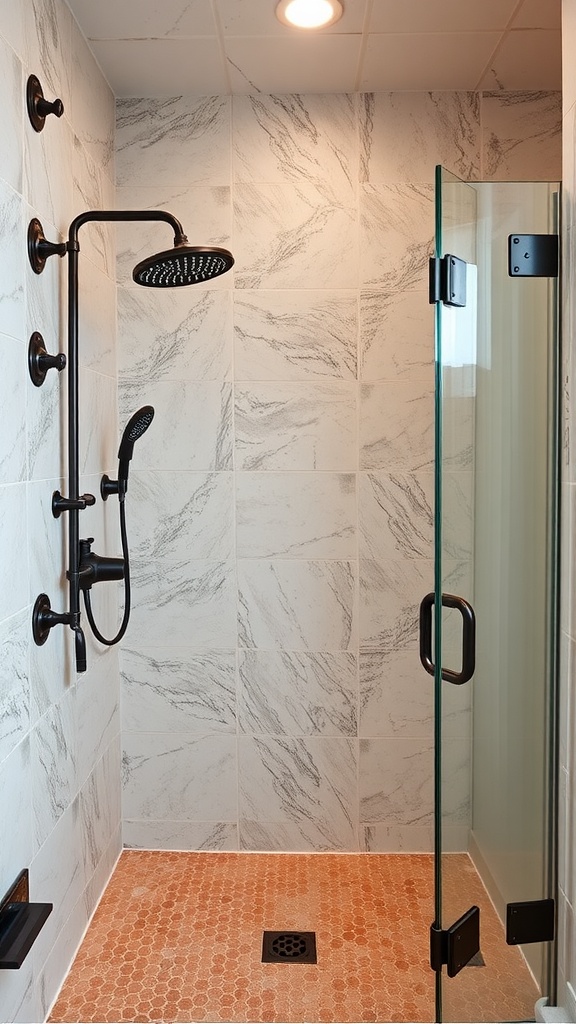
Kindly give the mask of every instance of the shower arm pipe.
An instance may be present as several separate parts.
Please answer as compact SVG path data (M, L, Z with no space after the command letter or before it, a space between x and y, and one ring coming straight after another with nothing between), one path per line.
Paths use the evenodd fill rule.
M68 253L68 465L69 489L68 498L61 501L61 510L69 511L69 557L68 561L69 599L69 624L76 637L76 659L77 671L85 671L85 646L80 623L80 567L79 510L89 502L83 501L79 493L79 381L78 348L78 257L80 249L77 235L81 226L90 222L109 222L162 221L173 227L176 245L184 245L187 241L181 223L171 214L165 211L102 211L88 211L76 217L70 225L68 239L61 254Z

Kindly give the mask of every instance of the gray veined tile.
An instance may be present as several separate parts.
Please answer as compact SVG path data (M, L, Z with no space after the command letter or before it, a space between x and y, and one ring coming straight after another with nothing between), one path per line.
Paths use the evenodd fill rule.
M353 558L356 554L356 482L354 474L304 473L238 473L236 483L236 540L238 557Z
M250 648L326 651L350 650L354 647L356 638L355 579L355 563L343 561L278 560L274 561L241 559L238 564L238 587L239 601L238 620L239 646Z
M312 735L356 735L357 719L356 710L358 689L356 656L350 652L325 653L257 651L241 651L239 657L239 688L238 701L240 730L245 733L295 736Z
M166 563L159 561L137 560L132 563L133 605L127 641L133 643L167 647L187 646L203 650L227 650L236 648L236 624L235 620L236 592L233 562L184 561L176 563Z
M434 477L432 472L425 471L412 474L375 472L359 474L359 556L384 561L389 557L430 558L433 550L433 527Z
M350 290L292 291L243 291L234 293L235 374L237 380L296 381L330 380L355 380L357 372L357 354L358 313L356 293Z
M14 749L27 733L30 725L30 677L29 666L30 626L29 613L27 609L0 623L0 763Z
M26 279L24 256L25 248L22 243L24 210L21 197L0 179L0 236L4 240L0 252L0 319L3 333L19 340L24 341L25 319L25 308L23 283Z
M433 589L433 561L429 560L389 559L384 562L360 558L360 650L366 653L416 650L418 643L419 606L423 597Z
M130 549L133 557L179 561L187 559L226 559L234 556L234 499L233 476L232 472L197 473L141 471L132 470L130 477Z
M432 381L434 370L434 317L427 291L416 291L391 293L378 290L362 290L360 294L360 345L361 377L362 381Z
M29 604L28 581L28 563L29 559L27 537L26 486L23 482L0 487L0 533L3 553L2 572L5 585L0 588L0 621L8 618L20 611Z
M192 737L173 732L140 734L128 732L124 736L123 773L123 808L125 817L129 819L175 820L208 822L235 821L237 816L236 737L225 735L208 735Z
M76 717L73 691L69 690L57 705L52 706L34 728L32 735L32 792L36 843L40 847L75 796L75 782L77 758L76 743Z
M242 470L316 470L350 472L357 468L356 388L352 383L328 384L293 384L289 383L235 385L235 408L236 468Z
M347 194L354 195L357 181L357 137L355 99L354 95L253 95L233 98L233 127L234 177L236 182L301 182L303 178L316 184L325 194L340 198Z
M361 389L360 430L360 468L367 470L381 470L390 473L406 473L432 469L434 454L434 392L429 384L417 382L395 382L391 383L363 385Z
M395 736L415 737L420 736L429 739L433 732L434 692L433 680L422 667L417 650L413 649L386 653L361 653L360 658L360 714L359 733L362 738L377 737L385 738Z
M355 849L357 841L356 788L357 761L355 744L351 739L309 737L305 739L281 739L243 736L239 740L240 820L283 823L304 827L311 826L322 838L321 848L336 848Z
M148 382L142 381L125 381L119 388L120 419L122 427L139 407L151 403L155 409L155 418L149 429L138 443L138 465L140 469L184 472L189 471L232 470L232 383L207 381L202 383L165 381Z
M357 229L356 204L348 198L334 200L327 198L318 186L305 182L300 184L236 185L234 195L235 245L237 264L235 271L236 288L244 289L353 288L357 286Z
M244 851L261 852L293 852L297 853L338 852L348 852L357 849L355 836L351 839L348 829L339 835L326 829L324 822L307 819L295 822L273 821L257 821L241 818L239 822L240 849ZM312 918L310 925L312 930L316 912L314 908L308 908ZM302 911L298 910L298 927L301 927Z
M0 862L3 877L8 885L16 878L23 865L31 863L36 847L34 841L32 823L32 793L30 783L31 757L30 750L30 737L26 736L3 761L0 776L0 817L4 824L2 845L0 851ZM10 823L17 823L19 827L6 827Z
M113 181L105 175L86 150L78 137L74 136L73 161L74 197L75 210L108 210L115 208L115 193ZM83 225L80 236L82 259L88 257L96 266L114 279L116 275L115 257L116 243L116 226L106 221L94 221Z
M0 129L3 140L2 150L0 154L0 176L17 192L22 192L22 127L24 92L22 65L9 45L0 37L0 87L3 98L2 111L0 115Z
M360 195L360 284L366 288L378 288L390 293L414 291L420 292L427 287L429 259L433 251L434 224L433 185L394 185L363 185Z
M210 96L199 98L180 96L170 98L120 99L117 106L117 149L116 164L118 185L131 187L154 185L159 186L230 185L230 100L223 96Z
M83 853L86 877L91 877L119 826L121 819L121 752L120 737L118 733L94 769L79 795L82 826Z
M125 820L123 826L123 846L129 849L153 849L183 851L238 851L238 828L236 822L213 822L150 820Z
M83 148L100 171L112 184L115 179L114 163L115 155L114 141L115 129L115 98L76 22L72 22L72 49L73 55L72 74L72 101L71 119ZM86 205L87 209L112 209L120 206L96 205Z
M0 455L0 484L7 484L24 480L26 473L26 402L27 386L30 382L26 380L27 374L27 354L24 345L20 342L0 334L0 359L3 370L0 385L0 395L3 411L3 440Z
M433 825L389 825L378 823L373 824L360 826L362 849L369 853L433 853L434 845Z
M360 180L373 183L396 182L432 182L434 165L441 163L460 177L469 180L477 180L480 176L480 96L473 92L383 92L363 94L360 110L361 165Z
M233 733L236 728L236 668L234 652L208 651L199 653L178 647L173 649L144 647L139 650L123 649L121 656L122 687L124 716L123 727L131 732L166 732L177 731L184 734Z
M385 743L378 739L361 739L360 744L359 784L360 788L360 820L367 824L377 823L400 826L423 826L431 824L433 811L433 745L431 736L427 742L422 738L399 738L388 738Z
M228 291L177 289L164 293L143 288L137 289L120 288L118 292L118 312L120 341L119 372L121 376L145 382L196 380L222 380L230 378L232 365L232 296Z
M482 98L483 130L483 179L530 180L559 180L562 176L561 127L562 115L561 92L484 92Z

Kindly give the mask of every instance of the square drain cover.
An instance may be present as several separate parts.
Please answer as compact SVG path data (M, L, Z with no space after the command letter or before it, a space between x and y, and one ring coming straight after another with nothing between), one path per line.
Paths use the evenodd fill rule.
M262 963L306 963L317 964L316 939L314 932L272 931L264 931L263 935L262 954Z

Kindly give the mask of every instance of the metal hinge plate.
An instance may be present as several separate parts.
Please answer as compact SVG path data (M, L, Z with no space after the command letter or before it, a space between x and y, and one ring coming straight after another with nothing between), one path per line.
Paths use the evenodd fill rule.
M507 904L506 913L506 942L511 945L524 944L534 942L552 941L555 937L555 903L553 899L520 902Z
M455 977L480 950L480 911L477 906L473 906L459 919L449 929L443 930L432 924L430 932L430 963L433 971L441 971L443 965L447 965L447 973L449 977Z
M429 264L429 300L432 304L440 301L446 306L466 307L466 262L453 255L447 254L441 258L431 258Z
M514 234L508 236L508 274L512 277L558 277L559 257L559 239L557 234Z

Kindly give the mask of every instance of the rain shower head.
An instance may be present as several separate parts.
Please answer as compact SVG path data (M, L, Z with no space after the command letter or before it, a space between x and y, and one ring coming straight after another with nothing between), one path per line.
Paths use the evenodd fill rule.
M138 284L149 287L173 287L206 282L230 270L234 263L234 258L228 250L218 247L189 245L185 236L180 237L173 248L153 255L142 261L133 270L133 280Z

